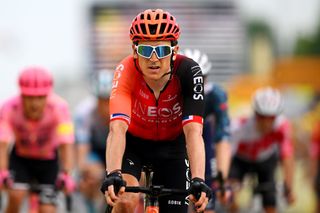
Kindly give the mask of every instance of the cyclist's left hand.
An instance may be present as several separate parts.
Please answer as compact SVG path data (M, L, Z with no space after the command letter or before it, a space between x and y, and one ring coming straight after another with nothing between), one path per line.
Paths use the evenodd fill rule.
M76 186L76 185L72 177L68 173L62 172L58 175L58 178L56 182L56 185L58 189L63 189L64 193L69 194L70 194L75 190Z
M4 188L11 188L13 184L13 180L12 176L8 170L1 170L0 173L0 190Z
M231 187L225 187L224 192L221 192L221 190L217 190L216 193L216 197L219 202L223 205L227 205L231 202L233 194L233 193L231 189Z
M196 210L196 212L203 212L205 209L210 199L211 197L212 199L212 192L209 186L206 185L203 179L195 177L191 180L191 184L189 190L190 194L189 199L194 203Z

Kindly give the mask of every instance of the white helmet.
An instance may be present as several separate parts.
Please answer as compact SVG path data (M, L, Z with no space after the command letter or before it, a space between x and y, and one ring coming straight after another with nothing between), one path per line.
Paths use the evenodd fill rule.
M104 69L99 71L94 74L91 87L92 89L93 94L98 97L105 98L109 98L111 91L112 88L113 74L112 70L111 70Z
M209 72L212 66L212 64L209 60L209 58L206 53L201 53L201 51L197 49L191 50L193 49L186 49L182 51L181 50L180 54L184 55L192 59L199 64L200 67L202 71L203 75L207 75Z
M270 87L266 87L264 88L258 89L255 93L253 97L253 108L258 114L266 116L276 116L280 114L283 110L283 101L281 95L279 91Z

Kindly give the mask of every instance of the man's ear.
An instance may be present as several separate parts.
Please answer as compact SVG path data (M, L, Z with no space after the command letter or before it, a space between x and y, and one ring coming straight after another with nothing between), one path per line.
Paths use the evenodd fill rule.
M176 58L177 52L178 54L179 47L180 46L176 45L173 50L173 55L174 53L173 58L174 61Z
M136 51L135 46L136 45L132 44L132 49L133 53L131 54L133 54L133 58L136 59L138 58L138 55Z

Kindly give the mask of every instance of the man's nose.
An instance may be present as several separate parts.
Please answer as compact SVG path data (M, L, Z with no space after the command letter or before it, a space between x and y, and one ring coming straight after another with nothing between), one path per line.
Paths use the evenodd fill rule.
M152 61L158 61L159 60L155 52L153 52L150 59Z

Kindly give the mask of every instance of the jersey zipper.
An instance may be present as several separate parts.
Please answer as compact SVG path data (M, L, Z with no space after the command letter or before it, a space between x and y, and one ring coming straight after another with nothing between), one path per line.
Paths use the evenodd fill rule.
M159 140L160 137L158 136L160 135L159 130L159 119L158 110L159 100L161 96L161 95L166 88L169 84L171 81L171 79L168 80L168 81L160 92L158 98L156 98L156 97L153 90L149 87L149 86L146 82L147 87L152 93L155 99L156 109L156 132L155 136L156 134L155 140Z

